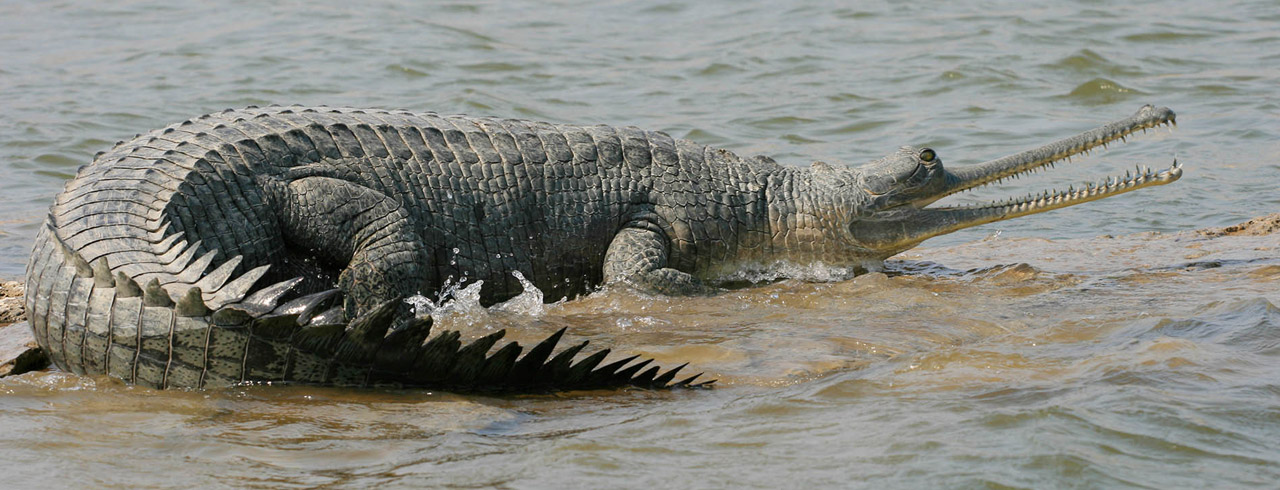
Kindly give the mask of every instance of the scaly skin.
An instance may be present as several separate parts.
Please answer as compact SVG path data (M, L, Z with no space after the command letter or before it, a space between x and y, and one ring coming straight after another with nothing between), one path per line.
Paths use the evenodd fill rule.
M202 388L256 380L349 385L390 384L458 389L537 390L633 385L671 387L675 374L626 359L600 368L606 350L571 363L583 344L551 356L563 330L519 357L522 349L513 342L489 355L501 332L462 347L456 331L430 336L430 320L409 318L400 298L440 290L449 280L485 280L481 298L489 304L521 293L512 272L520 272L551 299L582 294L603 284L620 283L672 295L714 292L705 281L746 263L813 262L867 268L936 234L1176 180L1181 170L1150 174L1115 188L984 208L934 209L923 206L947 194L1015 175L1106 143L1136 128L1172 122L1172 112L1147 107L1127 120L1046 147L949 173L933 151L907 148L856 169L817 164L807 169L784 167L765 157L750 158L633 128L555 125L528 121L369 110L272 107L207 115L140 136L99 155L60 193L36 242L27 273L28 308L37 339L58 366L77 373L104 374L147 386ZM693 377L673 385L694 385Z

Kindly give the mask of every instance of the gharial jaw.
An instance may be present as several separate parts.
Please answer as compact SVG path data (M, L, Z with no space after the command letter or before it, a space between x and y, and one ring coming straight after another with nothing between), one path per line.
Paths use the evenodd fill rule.
M1182 170L1176 159L1170 168L1158 172L1142 166L1122 177L1115 177L1078 189L1046 191L1042 194L978 205L934 207L924 207L943 197L1025 174L1090 151L1118 140L1126 141L1131 134L1165 125L1176 126L1175 115L1170 109L1146 105L1129 117L1047 145L986 162L950 170L943 170L939 161L932 170L936 176L933 182L926 184L932 192L883 209L877 209L850 224L850 235L857 246L876 251L884 258L908 249L929 238L974 226L1043 212L1114 196L1138 189L1171 183L1181 178Z

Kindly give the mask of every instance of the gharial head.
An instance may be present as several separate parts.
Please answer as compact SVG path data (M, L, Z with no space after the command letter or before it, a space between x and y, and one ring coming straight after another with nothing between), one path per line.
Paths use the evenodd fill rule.
M931 149L905 147L881 159L853 169L860 191L866 195L848 226L847 240L869 258L882 259L911 248L928 238L987 223L1024 216L1109 197L1142 188L1170 183L1179 179L1182 171L1176 160L1169 169L1158 172L1143 168L1122 178L1111 178L1103 182L1065 191L1049 191L1019 199L1010 199L985 205L934 207L925 207L946 196L1027 173L1089 151L1117 140L1126 140L1132 133L1166 125L1175 125L1175 114L1169 109L1146 105L1128 118L1037 148L978 164L946 170L938 153Z

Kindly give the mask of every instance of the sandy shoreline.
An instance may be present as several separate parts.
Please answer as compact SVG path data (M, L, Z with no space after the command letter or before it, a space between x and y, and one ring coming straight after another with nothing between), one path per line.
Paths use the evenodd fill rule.
M36 343L31 330L25 321L25 306L23 300L24 287L22 283L14 281L0 282L0 377L19 374L48 367L49 361Z

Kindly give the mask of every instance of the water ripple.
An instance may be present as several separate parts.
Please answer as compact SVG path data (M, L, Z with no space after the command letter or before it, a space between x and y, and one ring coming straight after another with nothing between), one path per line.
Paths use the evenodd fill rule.
M612 291L553 306L534 319L494 313L452 320L478 329L506 325L533 339L566 325L594 343L703 366L727 386L717 391L673 394L595 393L504 399L396 392L264 387L226 393L160 393L58 373L34 373L0 383L0 425L9 482L69 486L509 486L664 485L669 477L693 487L1261 486L1277 481L1280 384L1274 238L1131 235L1231 225L1278 209L1280 13L1267 1L1063 4L1037 5L1007 1L833 6L811 2L780 5L733 2L472 2L428 6L398 1L357 4L325 0L254 5L152 0L111 2L0 3L0 208L0 278L18 278L48 204L74 170L117 140L199 114L252 104L289 103L387 107L645 127L794 165L866 162L906 144L930 144L956 166L1032 147L1126 115L1145 102L1171 106L1180 114L1178 132L1153 134L1038 176L955 198L968 203L1090 180L1136 163L1183 161L1188 174L1167 192L1147 192L941 237L891 263L891 273L816 284L783 277L714 298L658 298Z

